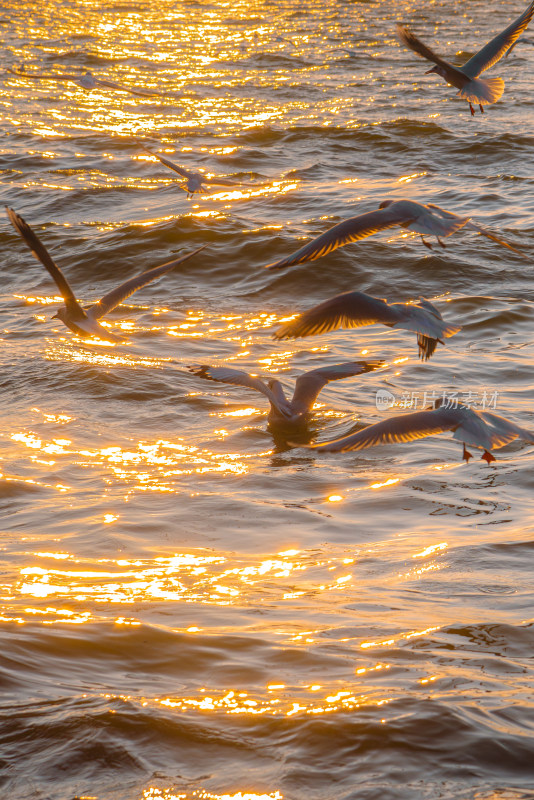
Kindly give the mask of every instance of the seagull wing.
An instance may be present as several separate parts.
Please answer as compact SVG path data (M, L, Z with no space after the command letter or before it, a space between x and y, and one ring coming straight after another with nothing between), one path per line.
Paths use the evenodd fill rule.
M444 320L440 312L436 306L428 300L421 295L418 300L418 305L432 314L440 320Z
M424 206L431 213L424 214L421 220L425 228L424 232L433 234L437 236L449 236L463 227L468 223L470 218L462 216L450 211L446 210L435 204L429 203ZM418 230L415 224L412 229Z
M141 147L148 153L157 158L160 162L186 179L198 177L203 177L200 172L190 171L181 166L178 165L146 147L145 145L138 141Z
M87 313L95 319L99 319L109 312L139 289L143 287L187 260L205 248L208 245L204 245L174 260L152 268L126 281L108 293L100 300L88 309Z
M34 78L39 79L66 80L78 80L83 76L80 74L67 74L59 75L55 74L39 73L34 73L30 74L23 71L10 68L8 68L7 71L13 74L27 78L34 79Z
M493 241L511 250L525 259L529 260L528 256L520 250L505 240L491 232L479 224L472 221L470 221L466 224L466 228L473 230Z
M360 292L350 292L335 296L304 312L295 319L278 328L273 337L277 339L297 338L324 333L340 328L356 328L380 322L387 325L392 326L404 318L404 314L390 305L385 301Z
M534 432L518 426L499 415L496 415L489 412L482 411L477 413L493 429L492 438L492 446L497 448L503 446L517 438L521 438L530 444L534 444Z
M503 31L496 36L461 67L461 71L470 79L476 78L480 74L498 62L506 52L516 41L522 32L525 30L534 14L534 0L521 15Z
M420 56L432 62L442 68L446 76L446 80L452 85L460 89L468 82L469 78L461 71L435 53L412 33L408 28L397 23L397 34L400 41L407 47Z
M343 452L359 450L381 444L409 442L454 429L459 423L451 413L444 413L442 408L436 410L417 412L395 416L367 427L353 434L331 441L309 447L314 450L332 452Z
M331 381L350 377L377 369L385 365L383 361L368 362L364 361L348 362L316 369L303 374L298 377L291 405L295 412L302 413L311 410L317 397L324 386Z
M395 202L391 206L362 214L348 219L337 224L289 256L266 266L270 269L278 269L299 264L319 258L344 245L361 240L379 231L399 225L407 224L414 219L395 209Z
M154 91L149 90L137 89L128 87L107 79L95 78L96 85L103 87L117 89L117 90L141 96L155 96L160 94Z
M85 317L85 313L76 299L70 286L61 270L52 258L44 245L39 238L23 218L18 215L12 208L6 207L7 214L11 223L30 249L35 258L38 259L49 273L56 284L63 298L68 309L80 313Z
M287 407L282 407L279 401L269 387L259 378L243 371L225 367L213 367L206 365L193 365L186 367L190 372L197 376L208 380L241 386L252 389L265 395L270 402L282 415L291 416L291 410Z

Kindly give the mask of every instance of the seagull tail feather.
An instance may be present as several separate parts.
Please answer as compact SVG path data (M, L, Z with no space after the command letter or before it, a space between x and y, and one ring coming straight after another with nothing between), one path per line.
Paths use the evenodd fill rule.
M494 103L499 100L503 93L505 84L501 78L495 77L484 79L477 78L471 80L462 87L456 95L469 102L477 104L489 104Z

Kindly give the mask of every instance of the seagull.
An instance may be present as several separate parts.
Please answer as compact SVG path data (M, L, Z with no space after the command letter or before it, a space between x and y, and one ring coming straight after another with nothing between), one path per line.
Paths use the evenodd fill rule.
M209 380L242 386L253 389L265 395L270 403L269 422L273 423L297 426L306 422L313 412L313 406L320 392L328 382L357 375L375 370L386 365L384 361L358 361L344 363L320 368L304 373L297 378L294 393L291 401L286 398L282 384L277 379L270 379L266 383L258 376L228 367L211 367L207 365L192 365L187 368L195 375Z
M8 72L25 78L36 79L47 79L59 81L70 81L85 89L110 88L140 96L160 96L159 92L149 90L130 88L109 80L95 77L91 72L87 71L83 75L75 74L66 74L60 75L41 73L36 73L30 74L20 70L8 69Z
M420 358L427 361L434 353L438 343L444 344L443 339L453 336L461 330L461 326L456 326L445 322L437 308L422 296L416 304L402 303L394 303L390 304L386 301L358 291L337 295L306 311L296 318L278 328L272 336L277 340L310 336L328 332L340 328L356 328L378 323L394 328L400 328L416 332Z
M280 35L276 35L278 36L274 36L273 40L279 42L283 42L289 44L290 44L294 47L296 47L297 46L294 41Z
M152 268L126 281L108 293L96 303L85 309L80 305L63 273L54 261L41 241L31 228L12 208L6 207L9 220L31 250L33 255L42 263L56 284L65 302L65 306L60 308L52 318L61 320L68 328L81 337L96 337L112 342L122 342L123 338L115 335L99 324L98 320L138 290L204 249L204 245L177 259Z
M484 452L481 458L489 463L496 460L490 450L502 447L516 439L521 439L530 444L534 444L534 433L518 426L501 416L484 411L479 411L445 398L437 401L434 408L412 413L397 415L364 428L353 434L329 442L306 446L314 450L330 452L345 452L359 450L381 444L407 442L448 431L453 431L453 438L463 443L463 458L468 462L472 455L466 448L466 444L481 448Z
M206 191L202 184L210 184L228 186L234 187L243 186L247 187L247 184L240 184L217 177L211 178L198 171L189 170L182 166L178 165L146 147L143 143L138 140L137 141L144 151L158 159L164 165L177 173L185 179L185 183L179 184L180 188L187 192L188 200L192 197L195 192L201 193Z
M500 99L504 90L504 81L497 77L481 79L477 76L498 62L527 27L534 13L534 0L533 0L522 14L503 31L496 36L461 67L456 67L436 54L413 34L407 27L397 24L397 33L401 42L418 55L436 64L425 74L436 73L445 79L447 83L459 89L457 95L468 102L472 117L475 113L472 103L478 103L481 113L484 113L483 104L491 104Z
M285 268L317 259L344 245L361 240L375 233L398 225L420 234L423 244L431 250L433 246L424 238L424 234L435 236L442 248L446 246L440 237L447 237L462 228L473 230L480 234L526 258L525 254L504 240L477 223L471 221L469 217L458 215L431 203L425 204L406 199L382 201L377 210L364 213L340 222L289 256L266 266L271 270Z

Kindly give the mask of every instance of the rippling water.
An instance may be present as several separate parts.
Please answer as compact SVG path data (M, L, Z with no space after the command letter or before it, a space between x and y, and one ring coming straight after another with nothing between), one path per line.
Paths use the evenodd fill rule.
M261 269L343 218L374 208L385 196L431 201L474 217L528 251L534 229L532 48L522 43L493 72L507 81L503 100L472 120L467 106L394 38L394 21L412 22L419 35L446 55L466 57L522 11L526 1L277 3L117 2L5 0L1 20L6 66L48 73L86 69L126 85L155 89L163 96L148 98L2 74L2 197L35 227L86 303L129 276L206 242L206 251L109 314L109 325L129 341L113 346L78 340L54 320L58 291L5 220L0 229L4 267L0 293L2 406L0 502L4 521L1 542L0 793L11 800L127 800L303 798L517 800L534 797L532 563L533 448L516 442L497 452L497 463L461 462L461 447L446 436L339 456L289 448L284 436L268 428L264 398L244 389L204 381L186 372L190 363L225 364L275 375L289 386L304 369L361 357L386 359L387 369L332 384L322 393L307 438L330 439L392 412L376 410L376 390L387 389L403 404L453 390L480 403L485 391L501 413L532 429L533 298L531 263L466 230L447 239L447 249L427 251L417 237L395 229L283 273ZM271 339L274 323L335 293L356 289L396 301L432 297L450 321L465 327L427 363L418 362L413 334L375 327L283 343ZM188 201L171 172L138 148L135 135L175 160L249 186L217 187Z

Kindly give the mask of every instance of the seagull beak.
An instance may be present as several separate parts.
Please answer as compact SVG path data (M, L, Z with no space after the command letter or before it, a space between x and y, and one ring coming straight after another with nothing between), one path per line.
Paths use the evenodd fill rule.
M427 75L435 72L437 68L433 67L432 68L424 72L426 73L423 74Z
M58 319L59 317L59 316L57 313L50 318L52 319Z

